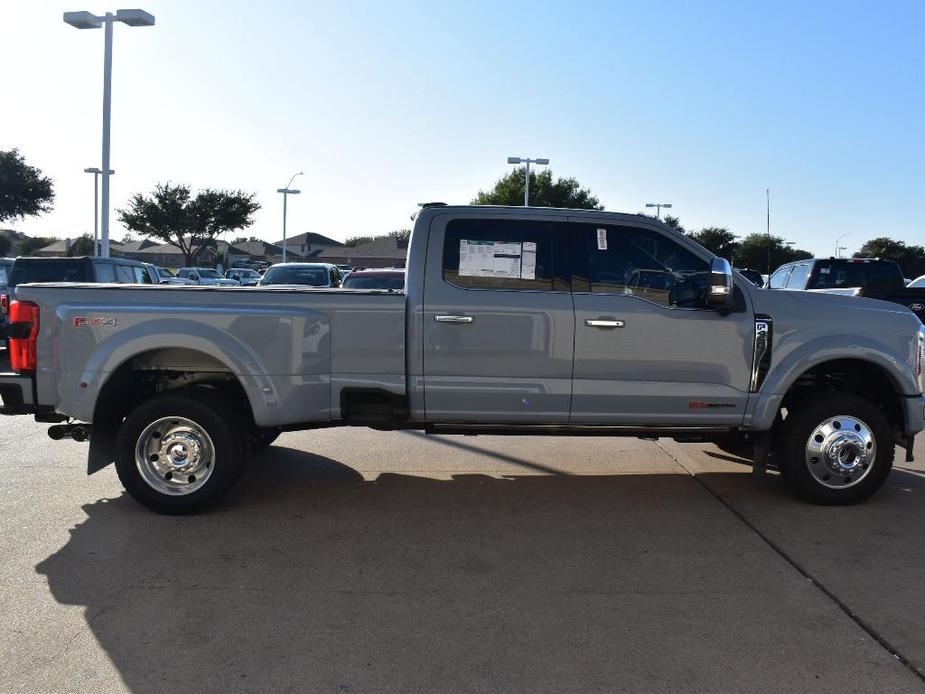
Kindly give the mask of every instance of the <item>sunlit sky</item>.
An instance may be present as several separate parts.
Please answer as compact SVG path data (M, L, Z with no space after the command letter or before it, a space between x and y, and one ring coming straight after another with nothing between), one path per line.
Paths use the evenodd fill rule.
M877 234L925 244L920 204L925 188L925 89L925 2L587 2L277 2L137 0L158 22L151 28L115 27L112 131L113 207L162 180L256 192L263 207L247 234L273 241L281 239L282 188L296 170L303 194L289 200L289 235L312 231L340 239L406 227L419 201L465 203L507 171L507 155L550 157L554 175L578 177L611 210L637 212L648 202L670 202L686 227L726 226L739 236L765 229L765 188L771 188L771 231L817 254L831 255L839 234L850 251ZM115 11L110 7L30 0L1 0L2 102L0 109L0 149L16 148L55 181L55 210L11 225L30 235L76 236L93 230L93 180L84 167L100 166L103 30L76 30L62 22L63 10ZM112 238L124 233L113 212Z

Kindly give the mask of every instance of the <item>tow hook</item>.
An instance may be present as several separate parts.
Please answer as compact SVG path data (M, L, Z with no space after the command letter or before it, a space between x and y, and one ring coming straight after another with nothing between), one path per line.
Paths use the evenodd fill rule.
M85 424L66 424L62 425L55 425L48 428L48 436L54 440L60 440L66 438L70 438L78 442L83 442L88 440L91 434L92 426Z

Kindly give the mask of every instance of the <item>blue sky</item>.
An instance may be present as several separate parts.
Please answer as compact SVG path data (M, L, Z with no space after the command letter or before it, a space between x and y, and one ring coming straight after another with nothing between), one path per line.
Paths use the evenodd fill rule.
M555 175L575 176L611 210L638 212L647 201L668 201L687 227L726 226L739 235L765 230L765 188L771 188L773 231L818 254L831 254L838 235L851 250L877 234L925 244L925 228L917 209L925 188L925 90L925 2L779 2L544 3L280 2L271 3L138 0L158 21L154 28L115 28L113 107L113 204L165 180L256 191L263 206L250 233L273 241L281 237L281 199L275 192L297 170L303 195L289 201L289 234L314 230L340 239L407 226L417 203L434 200L464 203L507 171L507 155L549 156ZM5 103L0 112L0 149L15 147L54 179L58 198L54 212L15 224L26 233L71 236L92 230L92 178L81 169L99 165L103 31L77 31L60 21L64 10L108 8L57 2L6 0L0 29ZM113 215L113 237L122 235Z

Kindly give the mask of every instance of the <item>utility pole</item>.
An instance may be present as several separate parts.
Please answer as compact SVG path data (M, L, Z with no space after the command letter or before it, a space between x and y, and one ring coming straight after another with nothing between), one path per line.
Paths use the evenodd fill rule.
M525 164L525 184L524 207L529 206L530 165L530 163L535 163L539 165L549 165L549 158L537 158L533 159L529 158L513 157L508 157L507 163L517 165L522 163Z
M645 206L647 208L656 208L657 211L656 218L660 220L660 211L662 207L668 209L672 208L672 203L646 203Z
M769 188L766 189L767 211L767 271L769 278L771 273L771 246L770 223L770 197Z

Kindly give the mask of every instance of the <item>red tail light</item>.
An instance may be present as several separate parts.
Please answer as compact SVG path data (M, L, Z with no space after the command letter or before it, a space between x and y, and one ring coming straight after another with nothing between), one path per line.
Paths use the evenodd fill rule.
M36 350L37 338L39 330L39 308L35 303L13 300L9 306L10 325L9 330L9 350L11 367L15 371L34 371L37 365Z
M10 297L6 294L0 294L0 314L7 315L9 312Z

